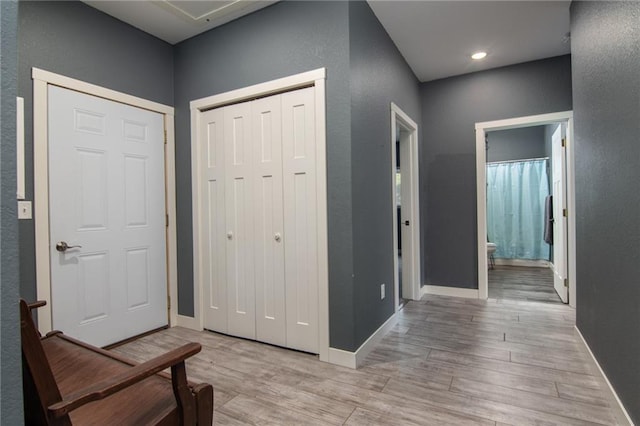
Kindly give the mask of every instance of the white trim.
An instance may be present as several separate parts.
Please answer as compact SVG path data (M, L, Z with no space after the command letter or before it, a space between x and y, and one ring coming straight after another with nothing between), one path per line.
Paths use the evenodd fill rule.
M589 354L593 363L599 372L602 378L605 382L609 389L616 403L612 408L616 417L616 421L619 422L623 419L627 421L629 425L633 426L633 422L631 418L618 396L614 388L608 379L605 373L601 367L582 334L576 324L575 329L577 333ZM616 410L617 407L620 410Z
M393 312L395 313L373 333L358 349L355 353L356 368L362 365L363 361L367 356L375 347L382 339L398 322L397 313Z
M327 362L332 364L341 366L353 369L357 369L356 360L356 356L354 352L347 351L339 349L328 347L328 357Z
M391 115L391 153L392 205L392 253L394 269L394 300L395 312L399 308L399 268L396 250L398 245L397 215L396 192L396 136L398 123L410 132L409 147L410 151L411 187L411 204L410 221L413 225L411 248L413 271L403 271L403 273L409 272L412 276L413 287L411 293L404 297L414 300L418 300L420 296L421 266L420 237L419 167L418 154L418 125L399 107L392 101L390 105Z
M325 67L314 70L282 78L222 93L194 100L190 102L190 107L191 111L196 110L204 111L225 105L237 103L258 97L262 97L307 86L314 84L318 80L323 80L327 77Z
M466 298L472 298L476 299L479 298L477 289L462 288L432 285L426 285L421 288L421 296L428 294Z
M199 321L194 318L178 314L177 317L176 326L182 327L197 331L202 331L203 328Z
M110 100L145 109L167 115L174 115L174 108L169 106L117 91L75 79L36 68L32 68L32 80L44 81L50 84L88 94Z
M194 318L192 323L199 329L203 328L201 274L202 261L199 256L200 234L201 225L199 219L199 161L199 122L201 112L225 105L241 102L246 100L304 87L314 86L316 121L316 152L318 235L317 247L318 257L318 272L319 334L319 358L323 361L331 362L332 356L341 359L339 355L331 355L329 346L328 257L327 195L326 190L326 128L325 81L326 71L324 67L314 70L199 99L190 102L191 118L191 143L192 189L194 269Z
M333 348L328 349L329 356L327 361L330 363L354 369L356 369L361 366L367 356L392 328L396 325L398 320L397 313L395 313L386 321L354 352Z
M32 67L32 75L34 88L33 101L34 188L34 199L35 209L34 213L37 299L48 302L45 306L39 309L38 328L43 334L52 330L51 296L51 283L49 249L50 244L49 237L48 148L48 88L49 84L163 114L167 138L165 150L165 176L166 212L169 216L169 225L166 231L167 239L167 280L168 292L171 302L168 318L170 327L177 323L177 263L175 185L175 159L174 108L137 97Z
M25 147L24 124L24 98L20 97L16 97L16 156L17 164L16 162L17 174L17 189L16 194L18 200L25 200Z
M486 157L485 141L486 131L504 130L522 127L535 126L561 122L567 123L566 149L567 159L567 208L569 212L568 229L569 284L570 294L569 301L571 306L575 308L576 300L575 295L576 291L575 210L575 189L573 153L573 112L568 111L520 117L486 122L475 123L476 135L477 209L477 227L478 285L478 298L483 299L488 299L488 281L486 241Z

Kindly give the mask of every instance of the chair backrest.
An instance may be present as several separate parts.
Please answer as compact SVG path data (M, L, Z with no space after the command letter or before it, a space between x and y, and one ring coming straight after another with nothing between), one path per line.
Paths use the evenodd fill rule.
M36 327L31 314L29 306L22 298L20 304L22 349L23 371L23 380L25 415L26 424L36 424L43 425L52 423L47 414L47 407L62 400L61 395L48 361L41 342L41 336ZM71 424L69 417L65 416L64 418L56 419L55 424L67 425Z

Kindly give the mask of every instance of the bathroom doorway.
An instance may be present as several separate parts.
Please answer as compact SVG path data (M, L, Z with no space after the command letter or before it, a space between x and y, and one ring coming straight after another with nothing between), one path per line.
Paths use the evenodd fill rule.
M524 298L530 300L558 302L558 299L575 307L575 214L568 214L574 211L574 194L572 140L572 111L480 123L476 123L478 234L478 273L480 298L495 298L497 294L504 298ZM496 208L487 197L492 196L487 184L495 185L495 178L499 167L509 180L509 169L521 170L527 168L537 168L532 176L543 181L540 190L553 196L553 206L547 205L550 200L538 194L534 197L537 208L524 208L524 214L528 215L535 209L537 229L529 229L536 237L532 247L523 247L508 238L493 248L488 242L496 238L497 228L490 225L491 215L487 208ZM513 141L516 134L535 133L544 134L545 145L537 151L525 150L518 155L516 145L502 144L506 147L499 153L501 131ZM548 236L542 228L545 221L553 234L552 245L545 245L543 238ZM499 220L511 224L517 212L510 212L511 216ZM489 286L490 277L494 278L499 288ZM494 142L494 153L491 152L492 134ZM530 182L526 182L527 190L531 190ZM548 214L552 206L554 211L552 215ZM554 153L556 160L555 166L553 161ZM554 143L561 147L559 151Z
M561 124L554 123L545 125L524 127L486 132L487 225L488 279L488 298L498 300L519 300L549 303L563 303L554 289L551 257L553 249L552 233L549 228L551 213L545 206L551 201L552 143L555 130Z

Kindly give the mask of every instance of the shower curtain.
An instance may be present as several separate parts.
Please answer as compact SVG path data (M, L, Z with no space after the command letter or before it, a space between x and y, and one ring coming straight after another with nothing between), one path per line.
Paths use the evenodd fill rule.
M544 242L544 216L545 198L549 193L549 184L547 170L547 159L515 161L491 163L487 164L487 237L490 242L496 243L497 247L495 258L537 260L549 260L549 245Z

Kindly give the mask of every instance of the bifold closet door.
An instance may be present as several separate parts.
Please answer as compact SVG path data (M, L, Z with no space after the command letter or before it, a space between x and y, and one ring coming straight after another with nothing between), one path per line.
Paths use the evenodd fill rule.
M225 177L224 116L223 108L202 112L199 130L201 143L199 160L200 166L199 220L202 232L199 249L201 256L202 266L201 270L203 286L203 308L204 328L227 333L227 278L226 269L227 231L225 223Z
M313 87L282 94L282 139L283 161L284 215L286 306L286 331L287 347L315 353L319 351L318 308L317 196L315 122L315 100Z
M227 327L228 333L241 337L255 339L255 302L254 279L254 233L253 218L255 206L253 193L252 176L254 166L251 124L251 103L247 102L223 108L224 118L225 192L226 255L227 299L228 320Z
M284 256L285 237L283 229L282 139L281 95L275 95L251 102L254 163L254 207L251 213L254 215L254 231L255 253L254 262L256 307L256 336L257 340L286 347Z

